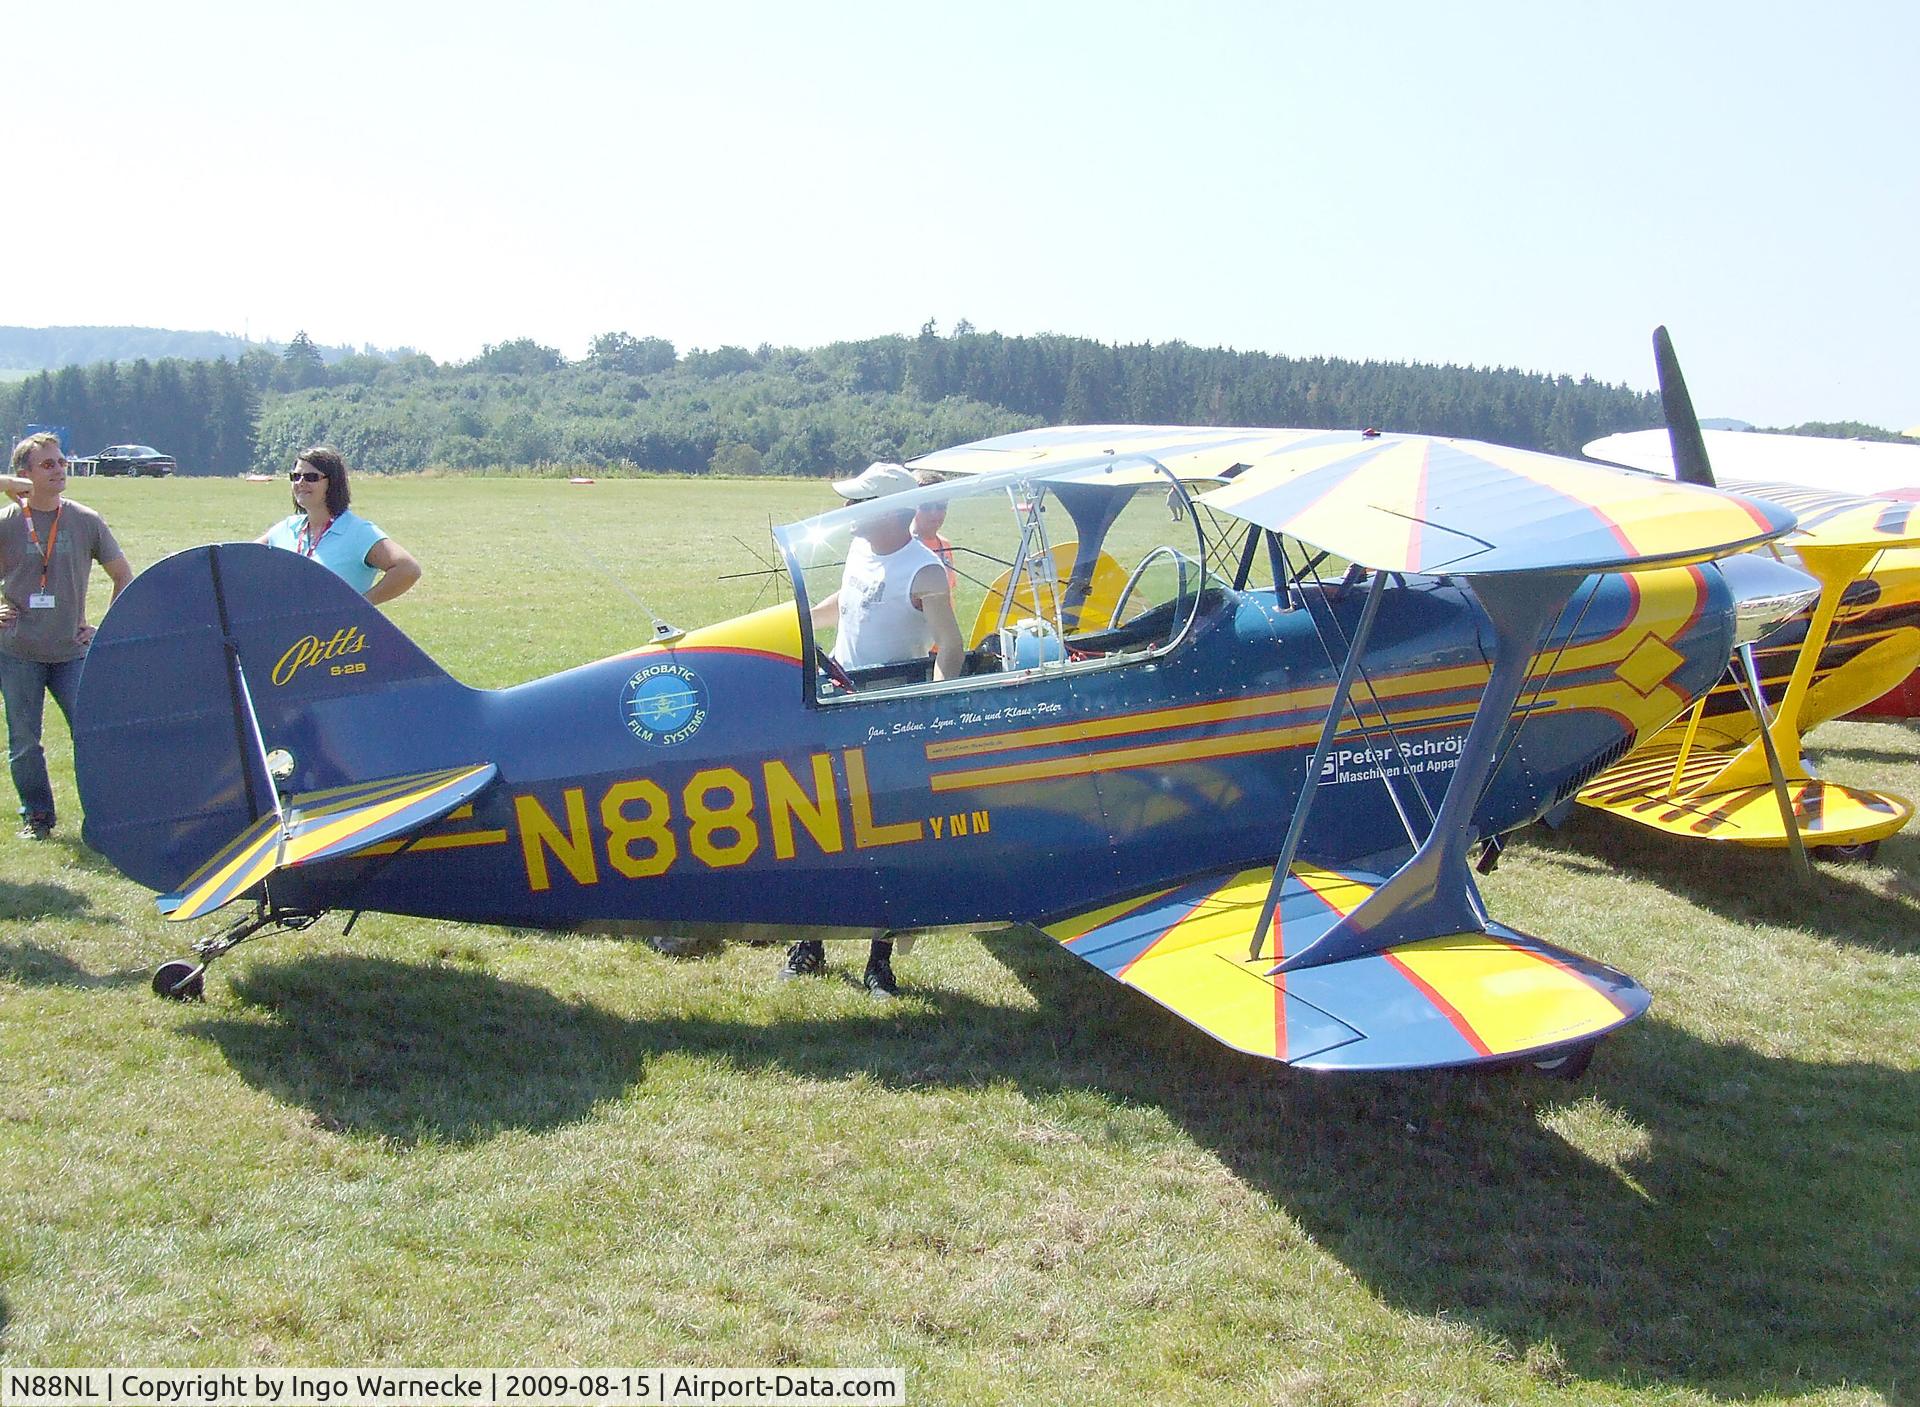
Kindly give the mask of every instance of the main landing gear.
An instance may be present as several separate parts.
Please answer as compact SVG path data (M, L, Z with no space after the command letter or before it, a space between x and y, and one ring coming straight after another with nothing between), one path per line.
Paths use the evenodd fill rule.
M175 959L162 964L156 971L151 982L152 990L164 999L186 1002L203 1000L204 995L204 975L211 963L240 944L269 930L299 931L321 918L321 913L299 913L269 909L265 902L258 902L252 914L234 923L217 935L193 943L194 959Z
M1531 1065L1535 1071L1549 1078L1569 1082L1576 1081L1584 1075L1598 1046L1598 1041L1590 1041L1563 1049L1557 1055L1532 1061Z

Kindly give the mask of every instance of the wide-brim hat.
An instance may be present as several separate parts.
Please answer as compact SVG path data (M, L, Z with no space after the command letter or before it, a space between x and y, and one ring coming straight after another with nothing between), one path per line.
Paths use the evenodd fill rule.
M832 486L835 492L851 502L869 501L901 492L915 490L921 487L913 473L899 463L875 462L855 477L834 482Z

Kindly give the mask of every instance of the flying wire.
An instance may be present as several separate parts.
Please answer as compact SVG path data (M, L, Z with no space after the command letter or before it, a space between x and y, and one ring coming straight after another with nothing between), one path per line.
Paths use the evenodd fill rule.
M601 564L578 539L570 539L570 544L583 563L626 596L648 617L652 626L654 643L667 643L682 638L686 632L664 620L624 582Z

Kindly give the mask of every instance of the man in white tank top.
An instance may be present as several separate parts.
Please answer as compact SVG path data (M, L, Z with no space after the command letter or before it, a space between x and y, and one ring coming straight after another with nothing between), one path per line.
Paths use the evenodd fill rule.
M814 606L810 615L815 626L838 625L832 656L845 670L923 658L933 650L935 679L959 678L965 660L965 647L956 618L947 568L933 550L911 535L916 506L909 500L901 510L871 513L855 526L839 591ZM854 479L836 482L833 488L848 501L861 502L921 488L914 475L899 464L875 463ZM862 984L872 996L890 998L899 992L890 961L895 946L889 938L872 941ZM790 946L779 975L783 978L819 975L827 970L823 942L809 938Z
M898 512L876 513L855 526L839 591L812 608L814 625L838 624L838 634L831 656L844 668L853 669L920 658L933 650L935 679L958 678L964 661L964 645L955 615L947 569L933 550L912 536L914 509L910 505ZM913 473L895 464L874 464L855 479L837 482L835 490L856 503L919 488Z

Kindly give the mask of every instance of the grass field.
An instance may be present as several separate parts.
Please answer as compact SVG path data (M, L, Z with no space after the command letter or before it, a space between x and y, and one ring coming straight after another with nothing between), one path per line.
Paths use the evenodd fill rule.
M1920 1403L1920 833L1894 837L1873 867L1823 868L1809 893L1773 857L1682 848L1583 812L1563 831L1522 837L1484 889L1499 917L1626 968L1655 994L1654 1012L1609 1043L1577 1086L1517 1074L1315 1079L1235 1056L1026 931L930 940L899 966L910 995L881 1007L863 997L852 952L829 981L775 985L768 949L676 962L640 945L374 917L246 946L217 966L200 1007L157 1001L147 977L181 948L140 891L79 845L65 731L49 726L63 838L0 844L0 1362L15 1365L903 1365L912 1403ZM772 598L765 527L825 505L821 484L419 479L362 480L359 506L424 560L427 577L390 615L463 680L500 686L641 642L649 621L619 584L676 624L698 624ZM74 496L104 509L137 566L200 540L256 535L288 506L284 482L78 481ZM1855 723L1817 733L1814 754L1831 775L1920 796L1920 735L1906 725Z

